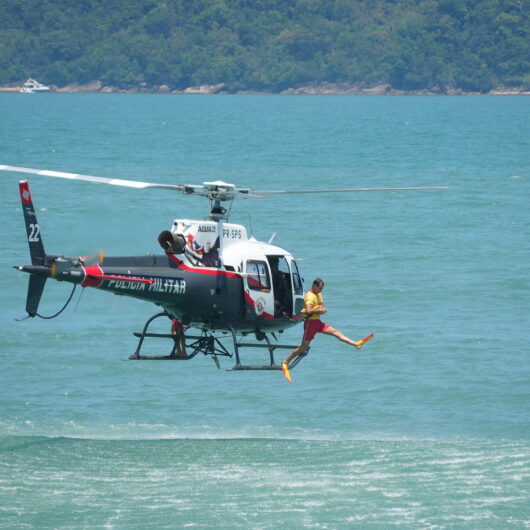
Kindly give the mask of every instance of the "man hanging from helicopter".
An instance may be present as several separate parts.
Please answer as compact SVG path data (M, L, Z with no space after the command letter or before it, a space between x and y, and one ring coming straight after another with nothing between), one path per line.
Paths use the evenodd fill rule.
M285 377L292 383L289 372L289 363L298 356L303 354L308 349L311 342L317 333L323 333L334 336L338 339L358 349L360 349L365 342L371 338L373 334L359 341L355 341L349 338L339 331L327 324L321 321L321 315L326 313L327 310L323 303L322 291L324 287L324 283L322 279L316 278L313 283L311 288L304 297L304 308L301 310L304 317L304 332L301 344L291 352L291 353L282 363L282 367Z
M182 323L177 319L172 319L171 333L174 337L175 342L174 349L171 355L181 358L187 358L186 344L185 342L184 327Z

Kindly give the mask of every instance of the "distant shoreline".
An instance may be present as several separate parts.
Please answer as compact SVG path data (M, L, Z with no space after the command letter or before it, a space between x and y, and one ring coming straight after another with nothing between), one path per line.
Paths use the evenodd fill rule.
M51 92L60 93L118 93L141 94L171 94L175 95L186 94L192 94L209 95L213 94L226 95L243 95L247 94L264 95L415 95L436 96L445 95L449 96L456 95L530 95L530 90L526 90L516 87L498 87L488 92L473 92L455 88L443 90L431 90L427 89L408 91L394 89L385 84L370 86L356 85L341 83L325 83L318 85L310 85L287 89L282 91L227 91L224 84L192 86L182 90L172 90L166 85L150 87L142 85L125 89L103 84L99 81L85 84L74 83L61 87L51 85ZM22 85L9 84L0 87L0 92L19 92Z

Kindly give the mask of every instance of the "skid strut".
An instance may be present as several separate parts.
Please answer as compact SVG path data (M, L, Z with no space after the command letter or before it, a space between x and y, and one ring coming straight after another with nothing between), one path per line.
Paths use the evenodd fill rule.
M147 330L150 324L156 319L162 317L166 317L171 318L171 315L165 311L156 314L149 318L145 324L142 332L135 332L134 335L140 338L135 352L128 358L132 360L155 359L170 359L175 358L176 342L175 338L172 334L148 333ZM141 348L146 337L171 338L174 342L172 350L170 354L165 356L148 356L140 354Z
M211 355L218 369L220 369L220 365L218 357L222 356L231 357L233 356L220 341L210 332L203 330L200 336L191 336L188 338L197 339L186 348L193 348L192 355L193 357L198 353L202 353L205 355Z
M298 346L293 345L273 344L267 335L263 333L266 344L262 342L260 343L238 342L235 330L231 327L234 344L234 354L235 352L236 363L231 370L235 371L242 370L282 370L282 366L275 363L274 352L277 349L285 349L292 350ZM270 363L267 365L245 365L241 364L239 349L243 347L262 348L268 349L270 359ZM298 364L309 352L309 347L306 351L299 355L291 362L289 367L292 368Z

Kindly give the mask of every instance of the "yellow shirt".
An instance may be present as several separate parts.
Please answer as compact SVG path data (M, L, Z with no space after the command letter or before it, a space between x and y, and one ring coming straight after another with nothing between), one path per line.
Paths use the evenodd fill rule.
M317 306L323 305L323 299L321 293L315 294L311 289L304 295L304 307L301 312L304 314L306 313L305 305L310 305L314 308ZM321 314L311 314L307 319L312 320L320 319Z

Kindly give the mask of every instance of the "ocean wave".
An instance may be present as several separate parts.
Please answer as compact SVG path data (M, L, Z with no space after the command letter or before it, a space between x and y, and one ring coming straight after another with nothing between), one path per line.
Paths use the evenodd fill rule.
M523 440L503 438L493 440L479 437L453 436L418 436L410 434L383 432L325 431L318 429L305 429L297 427L281 428L271 425L230 427L215 425L171 425L159 423L87 424L75 421L55 422L24 421L19 423L15 422L0 422L0 438L18 437L39 438L56 438L103 441L210 440L269 440L286 441L295 440L311 442L454 442L479 441L492 442L527 442Z

